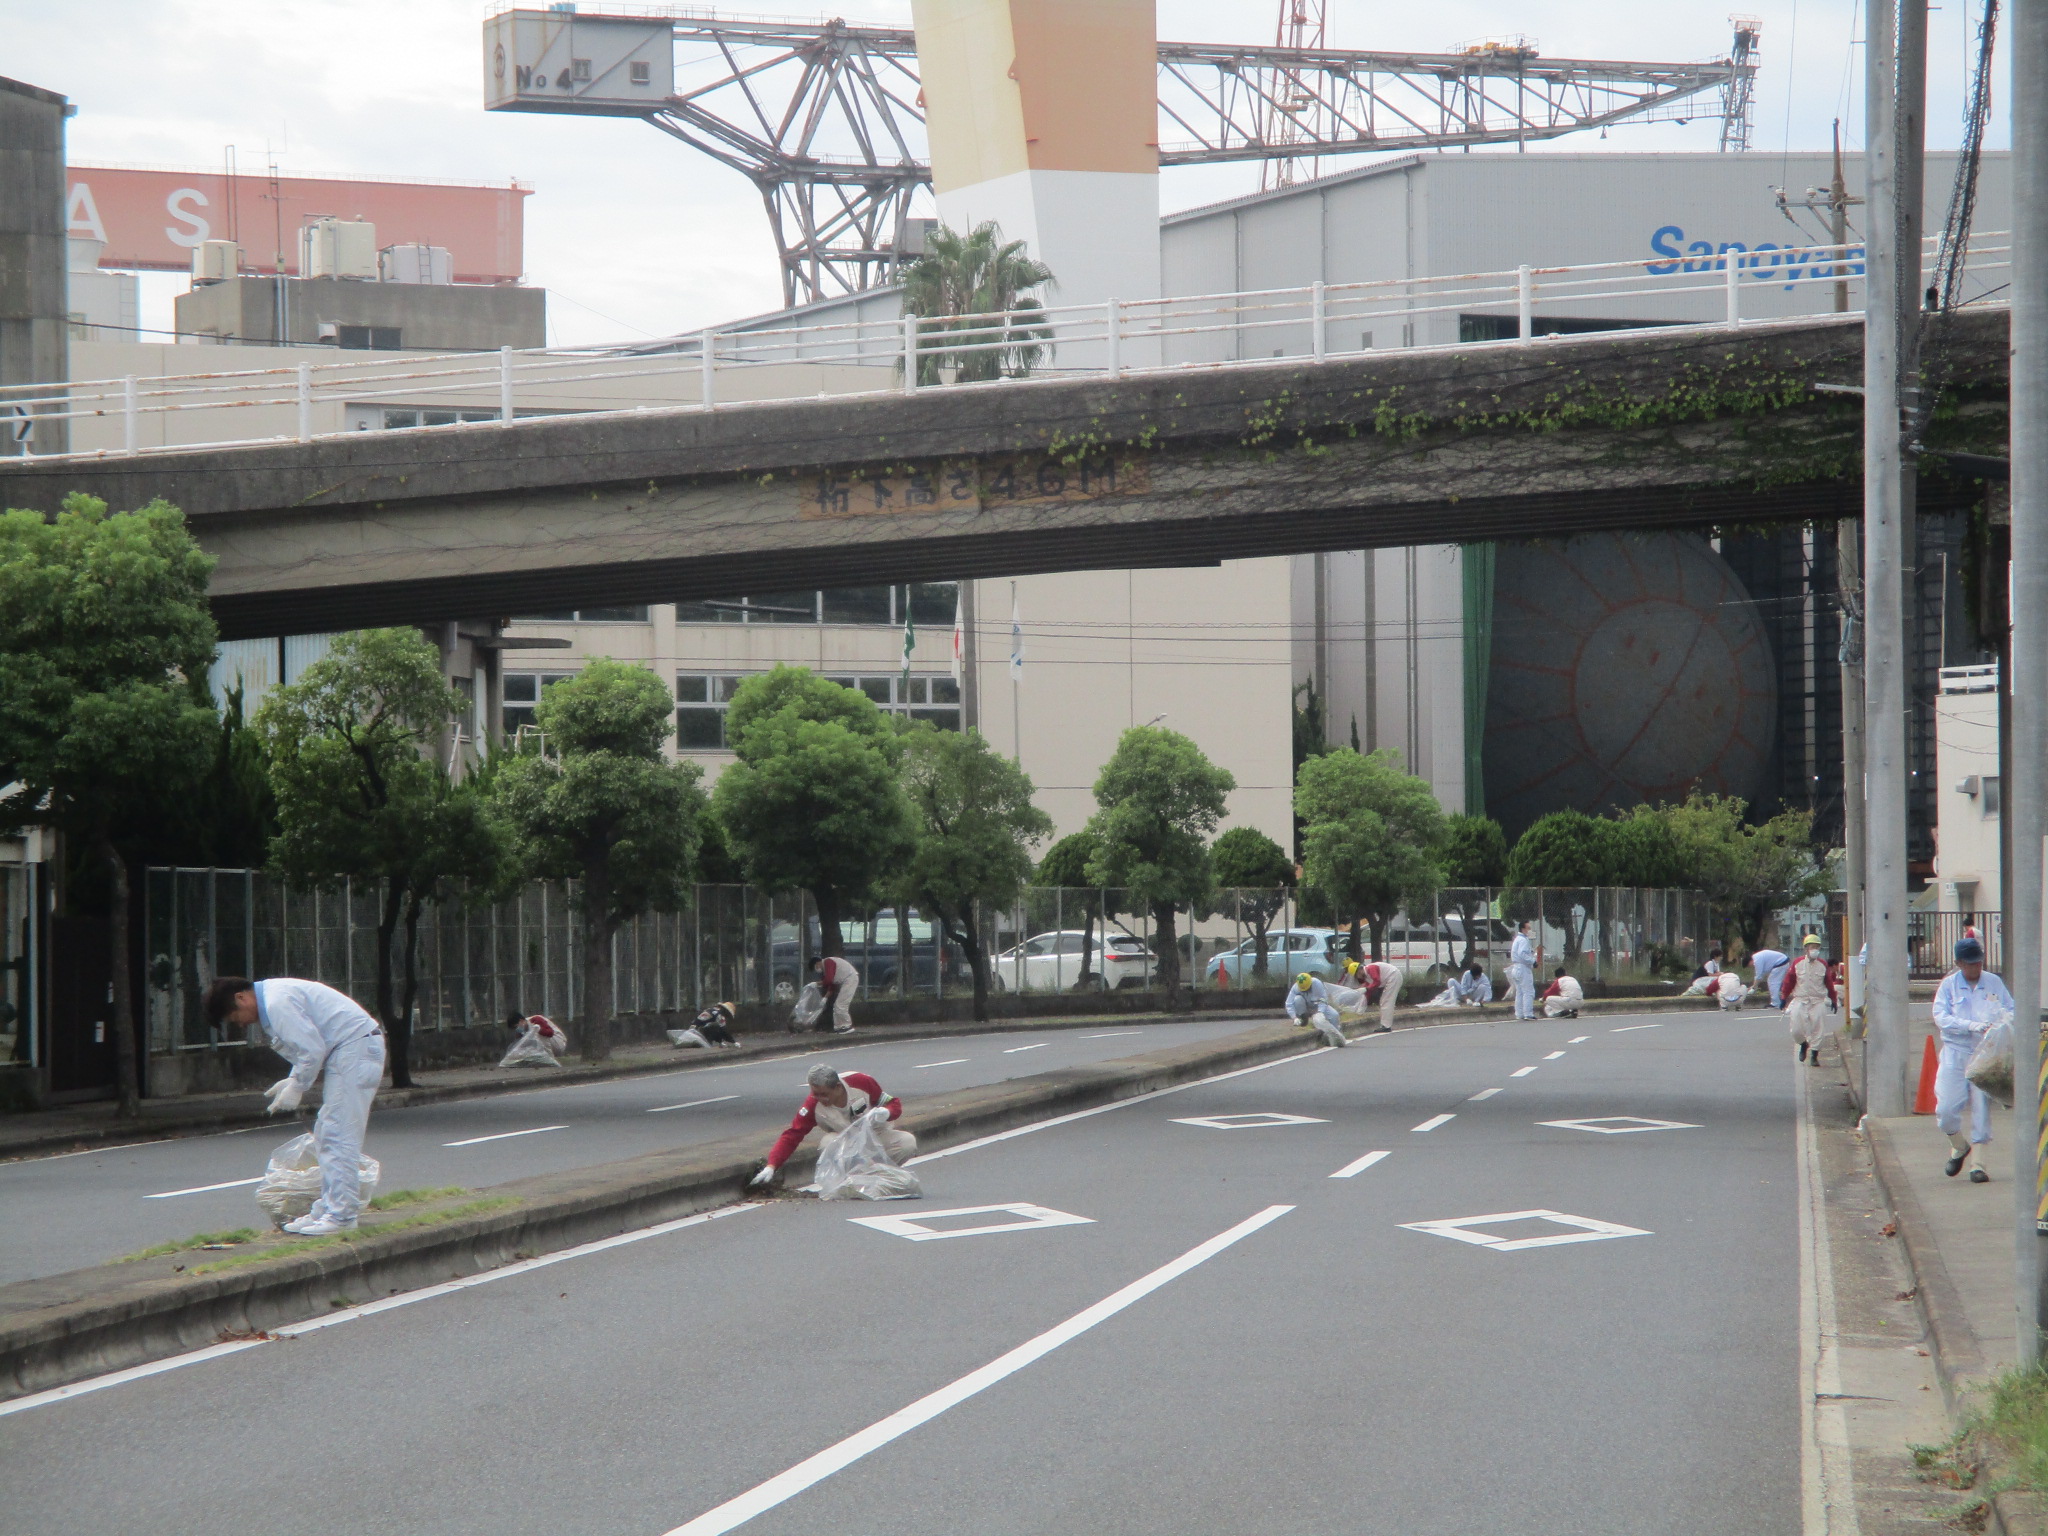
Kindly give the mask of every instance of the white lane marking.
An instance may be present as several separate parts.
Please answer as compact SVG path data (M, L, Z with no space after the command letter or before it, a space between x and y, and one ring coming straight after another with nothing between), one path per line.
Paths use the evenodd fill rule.
M1034 1049L1042 1048L1051 1042L1038 1042L1033 1044L1010 1048L1005 1048L1003 1054L1014 1054Z
M848 1219L854 1223L914 1241L924 1241L1079 1224L1094 1224L1094 1219L1029 1203L1012 1203L923 1212L914 1215L891 1215ZM942 1230L931 1228L926 1223L948 1217L1001 1213L1020 1218L1013 1221Z
M529 1135L569 1129L564 1125L554 1125L500 1133L444 1143L444 1147L457 1148Z
M297 1337L329 1327L622 1246L762 1207L763 1202L747 1202L663 1223L504 1266L474 1275L352 1307L333 1311L316 1318L271 1330L274 1337ZM198 1350L0 1403L0 1417L55 1403L88 1393L259 1346L268 1341L255 1339L208 1346Z
M966 1063L969 1058L957 1058L932 1063L916 1064L910 1069L914 1070L921 1070L929 1068Z
M671 1530L666 1536L719 1536L782 1504L825 1479L1047 1355L1295 1208L1289 1205L1273 1205L1208 1240L1043 1333L738 1496Z
M1696 1124L1630 1116L1606 1116L1581 1119L1538 1122L1541 1126L1580 1130L1604 1134L1624 1134L1645 1131L1702 1128Z
M1391 1155L1388 1150L1378 1150L1368 1153L1327 1176L1334 1179L1350 1179L1380 1161Z
M1566 1052L1560 1050L1548 1054L1544 1059L1545 1061L1559 1059L1565 1056Z
M1793 1077L1798 1151L1796 1156L1799 1254L1799 1328L1801 1352L1801 1453L1803 1529L1810 1536L1858 1536L1847 1421L1840 1367L1840 1338L1819 1150L1803 1070L1795 1064Z
M1137 1035L1142 1031L1130 1030L1085 1035L1080 1038L1093 1039L1113 1038Z
M1538 1069L1536 1065L1530 1065L1516 1070L1509 1075L1513 1078L1519 1078L1524 1077L1532 1073Z
M214 1184L145 1195L145 1199L162 1199L249 1186L260 1183L263 1176Z
M1501 1253L1640 1235L1654 1235L1645 1229L1543 1209L1537 1209L1451 1219L1441 1219L1399 1224L1405 1229L1450 1238ZM1562 1234L1514 1239L1475 1230L1482 1225L1539 1219L1574 1229Z
M1615 1033L1661 1027L1661 1022L1634 1026L1627 1026L1609 1030Z
M1500 1087L1490 1087L1476 1093L1469 1098L1467 1102L1479 1102L1488 1099L1501 1091Z
M1590 1036L1575 1037L1568 1041L1567 1044L1574 1044L1583 1043L1590 1039Z
M230 1136L237 1136L272 1128L275 1122L237 1129L189 1135L172 1135L136 1143L127 1143L108 1146L90 1146L64 1152L7 1157L0 1161L0 1168L18 1166L77 1157L156 1147L166 1147L181 1142Z
M1417 1133L1429 1132L1447 1123L1456 1117L1451 1113L1444 1113L1435 1116L1412 1128L1412 1132Z
M1028 1124L911 1158L906 1166L912 1166L978 1149L1024 1135L1106 1113L1168 1095L1266 1070L1281 1065L1307 1060L1336 1048L1327 1046L1315 1046L1299 1054L1136 1095L1106 1104Z
M1331 1123L1325 1119L1274 1112L1247 1112L1214 1116L1176 1119L1172 1123L1229 1131L1241 1129Z
M673 1105L650 1108L647 1113L658 1113L735 1100L741 1095L731 1094Z

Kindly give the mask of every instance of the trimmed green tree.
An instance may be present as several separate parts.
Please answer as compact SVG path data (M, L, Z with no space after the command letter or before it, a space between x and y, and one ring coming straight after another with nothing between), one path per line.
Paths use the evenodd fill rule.
M1234 918L1252 927L1255 939L1253 975L1262 980L1269 976L1268 937L1271 922L1282 909L1296 878L1294 865L1277 843L1253 827L1235 827L1219 835L1211 850L1216 885L1234 892Z
M1585 931L1594 919L1589 903L1574 900L1574 893L1613 883L1618 824L1566 808L1537 819L1517 840L1509 857L1508 882L1520 892L1540 891L1540 921L1565 933L1563 958L1568 965L1585 953Z
M662 746L675 727L671 688L643 667L601 657L545 691L535 711L541 742L507 761L495 775L494 798L513 827L523 867L531 876L579 880L582 984L581 1051L586 1060L599 1061L610 1055L614 992L613 941L621 924L651 910L676 911L689 898L704 805L698 764L665 761Z
M1804 901L1830 888L1832 880L1811 845L1811 813L1788 810L1757 826L1743 821L1747 806L1740 798L1693 792L1682 804L1661 807L1653 814L1668 826L1681 851L1680 863L1693 873L1688 883L1703 891L1729 920L1746 951L1753 951L1761 941L1763 928L1773 908Z
M1087 825L1099 844L1087 870L1091 884L1125 889L1152 914L1154 950L1171 1008L1182 1002L1181 956L1176 937L1178 909L1206 901L1214 885L1208 842L1225 811L1228 794L1237 786L1234 775L1210 762L1192 739L1157 725L1127 728L1093 788L1100 809Z
M921 724L904 737L901 776L913 814L914 844L897 883L903 894L940 925L946 937L961 947L971 968L975 1020L986 1020L990 968L977 917L978 906L1003 907L1013 903L1033 871L1029 845L1052 832L1052 820L1032 803L1033 783L1018 765L991 750L978 732L945 731Z
M1447 898L1450 909L1460 918L1465 950L1457 965L1461 968L1469 964L1475 952L1478 930L1491 920L1489 901L1484 893L1500 885L1505 879L1508 849L1503 828L1489 817L1459 813L1445 817L1444 835L1438 849L1438 862L1444 871L1445 884L1454 894Z
M1041 860L1034 880L1038 886L1080 890L1083 894L1084 935L1080 971L1075 984L1075 991L1102 984L1098 952L1097 924L1101 922L1106 937L1107 920L1117 915L1113 908L1106 908L1101 888L1092 883L1088 870L1099 846L1094 834L1085 828L1055 842Z
M216 630L205 601L213 560L192 541L180 510L159 499L133 512L109 514L103 501L73 494L53 520L27 509L0 513L0 782L15 786L0 802L0 829L52 826L104 878L110 921L110 983L119 1106L124 1117L139 1113L140 1066L129 963L129 872L119 830L168 812L206 775L216 750L218 721L207 694L207 672L215 652Z
M352 879L378 887L374 1007L388 1034L393 1086L409 1086L412 1024L417 992L417 931L425 904L461 884L489 882L497 873L501 845L479 796L452 784L435 751L437 740L463 702L442 674L439 653L416 629L390 628L345 634L293 684L273 689L257 713L254 727L270 759L279 828L268 852L271 865L289 879L322 886ZM406 931L402 959L396 941L401 924Z
M712 807L730 848L751 882L773 892L801 888L811 892L819 918L821 951L828 956L842 955L841 921L851 907L897 873L912 844L910 810L897 774L900 744L894 725L866 696L797 667L779 666L740 685L729 707L725 728L739 760L724 771L713 790Z
M1305 762L1298 776L1294 808L1303 825L1303 880L1326 894L1340 913L1350 912L1350 953L1361 960L1360 919L1371 925L1371 956L1383 957L1387 924L1399 910L1419 911L1431 903L1444 878L1436 856L1444 835L1444 816L1427 782L1404 771L1391 749L1362 754L1340 748Z

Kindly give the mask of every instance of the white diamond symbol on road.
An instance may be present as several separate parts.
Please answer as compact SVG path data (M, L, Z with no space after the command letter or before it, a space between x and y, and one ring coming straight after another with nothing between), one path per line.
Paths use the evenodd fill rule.
M1277 1126L1330 1123L1325 1119L1273 1112L1255 1112L1240 1114L1175 1119L1172 1123L1222 1130L1231 1130Z
M1622 1134L1645 1131L1702 1128L1694 1124L1631 1116L1610 1116L1581 1119L1538 1122L1539 1125L1607 1134Z
M1401 1224L1404 1229L1447 1237L1500 1252L1506 1252L1651 1234L1648 1230L1547 1210L1540 1209ZM1560 1234L1513 1239L1478 1230L1483 1226L1541 1219L1571 1229Z
M896 1215L850 1218L854 1223L914 1241L925 1241L1081 1224L1093 1224L1093 1219L1028 1203L1012 1203L920 1212L915 1215ZM926 1224L948 1218L989 1214L1013 1215L1014 1220L940 1230L935 1230Z

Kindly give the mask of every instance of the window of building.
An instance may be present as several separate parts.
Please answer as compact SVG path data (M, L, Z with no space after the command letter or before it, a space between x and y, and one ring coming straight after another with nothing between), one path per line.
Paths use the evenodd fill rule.
M499 412L492 410L426 410L395 408L384 408L381 413L381 426L387 430L409 429L424 426L452 425L461 422L482 422L499 420Z
M630 61L629 66L629 80L632 85L642 86L651 85L651 64L646 61Z
M679 624L754 623L902 626L907 615L917 624L935 629L950 628L956 610L958 587L953 581L762 594L678 603L676 612Z
M2000 816L2002 808L2002 785L2000 776L1993 775L1983 777L1981 783L1980 811L1982 816L1988 819Z
M571 58L571 77L573 82L589 82L592 78L592 61L587 58Z
M1676 323L1653 320L1564 318L1539 316L1532 316L1531 332L1533 336L1565 335L1659 327ZM1519 339L1519 318L1513 314L1460 314L1460 341L1464 343Z
M953 730L961 729L960 688L950 675L914 675L906 681L899 674L881 675L832 674L825 679L864 694L885 711ZM677 746L684 751L710 751L730 749L724 730L725 711L746 675L721 673L679 673L677 679Z
M337 325L335 343L341 349L374 350L402 350L400 327L344 324Z
M503 679L502 729L507 737L515 737L521 727L535 725L535 712L541 693L545 688L574 675L566 672L507 673Z
M732 674L685 674L677 677L677 747L685 751L722 750L727 747L724 732L725 711L744 676Z
M649 606L620 605L553 610L518 615L513 622L583 623L604 622L647 623L650 619Z

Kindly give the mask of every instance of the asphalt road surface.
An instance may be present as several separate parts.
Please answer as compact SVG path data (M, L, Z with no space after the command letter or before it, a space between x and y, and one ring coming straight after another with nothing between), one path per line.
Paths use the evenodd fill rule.
M995 1137L920 1163L925 1199L877 1206L780 1199L360 1314L341 1310L285 1338L11 1413L0 1404L0 1532L56 1536L135 1530L369 1536L535 1533L960 1536L1486 1533L1490 1536L1779 1536L1800 1530L1799 1276L1794 1072L1780 1017L1753 1014L1454 1025L1375 1038Z
M380 1188L480 1187L753 1131L761 1131L763 1152L802 1101L804 1072L818 1058L872 1073L892 1093L911 1095L974 1086L1241 1032L1248 1024L1241 1018L1170 1024L1098 1023L1084 1027L893 1042L824 1042L802 1057L692 1067L674 1072L374 1112L365 1149L383 1164ZM0 1164L0 1283L61 1273L198 1233L264 1223L252 1193L273 1148L310 1127L310 1109L293 1123Z

